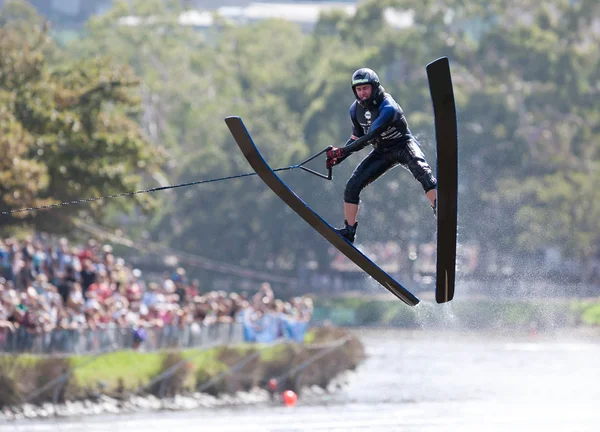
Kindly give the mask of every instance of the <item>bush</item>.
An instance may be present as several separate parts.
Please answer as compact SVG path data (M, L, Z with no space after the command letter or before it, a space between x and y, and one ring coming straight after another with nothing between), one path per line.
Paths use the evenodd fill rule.
M243 362L238 369L234 370L224 376L225 392L231 394L240 391L248 391L255 386L259 384L259 376L253 372L257 370L260 361L257 350L253 347L243 348L235 348L225 347L219 354L217 358L221 362L231 368Z
M600 325L600 304L595 304L585 309L582 314L582 320L585 324L592 325Z
M343 345L329 352L308 365L303 369L299 370L295 376L289 377L288 387L298 393L302 384L307 385L316 385L324 389L328 387L331 382L341 371L354 370L366 357L364 347L358 338L344 329L338 329L330 328L322 330L324 334L319 342L322 343L334 342L348 336L350 337ZM301 365L308 360L330 348L326 345L315 349L306 348L299 351L296 356L293 365L286 365L286 371L292 367Z
M181 353L177 352L166 354L164 358L160 369L158 373L153 379L157 378L162 374L166 374L165 376L158 380L150 387L149 392L158 397L164 397L173 396L184 392L186 382L190 374L190 368Z
M0 408L2 408L20 403L21 403L24 396L25 388L23 380L27 377L27 367L15 356L4 356L0 358L0 390ZM34 388L31 384L28 388ZM23 377L20 379L17 377Z
M31 372L34 377L36 389L41 389L53 381L53 384L48 386L45 390L37 394L30 402L40 404L51 402L63 403L67 400L66 396L68 392L75 391L76 387L74 378L70 371L71 367L68 358L43 358L36 362L34 369Z
M205 388L202 388L207 382L219 374L226 371L227 367L224 363L218 362L212 362L208 365L197 369L195 376L196 384L196 390L202 390L202 392L215 396L226 391L226 386L223 379L218 381Z
M35 359L31 357L14 355L0 357L0 407L26 402L40 405L49 402L63 403L72 396L76 394L79 390L70 371L69 358L47 358Z

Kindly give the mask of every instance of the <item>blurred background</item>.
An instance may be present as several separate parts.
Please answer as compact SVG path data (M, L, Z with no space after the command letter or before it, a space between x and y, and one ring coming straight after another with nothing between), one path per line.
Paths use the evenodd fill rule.
M566 424L572 431L598 427L600 329L600 154L600 4L595 0L492 0L265 1L233 0L0 0L0 324L0 380L7 390L0 400L0 430L183 430L198 423L208 430L474 430L485 424L490 429L548 430ZM441 56L450 57L459 126L459 178L458 275L455 301L435 305L435 220L421 188L408 171L396 168L363 192L358 243L361 250L423 300L416 308L406 307L342 256L273 194L256 176L38 210L8 213L14 210L241 174L251 170L223 121L226 116L240 115L272 168L295 164L329 145L342 146L350 135L351 75L359 67L371 67L404 110L410 127L435 170L435 133L425 65ZM344 184L368 148L335 168L332 182L296 170L281 173L281 178L330 224L341 227ZM311 162L308 167L325 172L324 157Z

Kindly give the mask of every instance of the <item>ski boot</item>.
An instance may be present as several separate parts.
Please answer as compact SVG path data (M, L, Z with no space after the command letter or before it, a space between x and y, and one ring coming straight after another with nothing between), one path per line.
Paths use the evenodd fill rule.
M358 225L358 221L352 226L351 227L345 219L344 221L345 227L343 228L337 229L339 228L334 228L335 231L351 243L354 243L356 234L356 230Z

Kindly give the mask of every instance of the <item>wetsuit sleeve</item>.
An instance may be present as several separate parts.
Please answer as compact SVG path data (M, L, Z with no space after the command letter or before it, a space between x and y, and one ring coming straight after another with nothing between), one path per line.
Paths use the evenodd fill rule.
M394 118L396 111L390 103L384 103L380 109L379 114L373 123L369 131L366 135L362 135L359 139L350 144L345 147L345 151L349 154L354 152L359 151L368 145L370 141L378 137L386 130L387 130Z

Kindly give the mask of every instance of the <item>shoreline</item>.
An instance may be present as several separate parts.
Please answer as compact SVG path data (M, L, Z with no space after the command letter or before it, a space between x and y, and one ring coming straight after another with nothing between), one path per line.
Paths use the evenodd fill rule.
M64 419L75 419L82 416L99 415L123 415L149 412L172 411L182 411L200 409L210 409L262 405L274 405L281 406L282 402L278 394L274 394L265 389L256 387L249 391L241 391L231 395L225 394L218 396L214 396L204 393L179 394L175 396L161 399L153 395L133 396L124 401L105 395L100 395L95 400L89 399L58 404L46 403L40 406L32 404L28 404L12 407L6 407L0 410L0 425L18 421ZM331 380L326 390L318 386L303 387L301 391L303 400L308 400L331 394L344 385L351 372L343 372Z
M214 347L198 350L152 352L148 353L119 351L93 356L76 356L56 358L35 357L24 355L0 355L0 381L4 391L0 396L0 420L11 421L29 418L50 418L105 413L136 412L142 410L172 409L179 410L274 402L285 391L290 390L303 397L323 393L340 386L345 374L353 370L366 358L363 346L358 336L348 330L335 327L318 327L310 330L303 345L288 341L272 345L245 344Z

